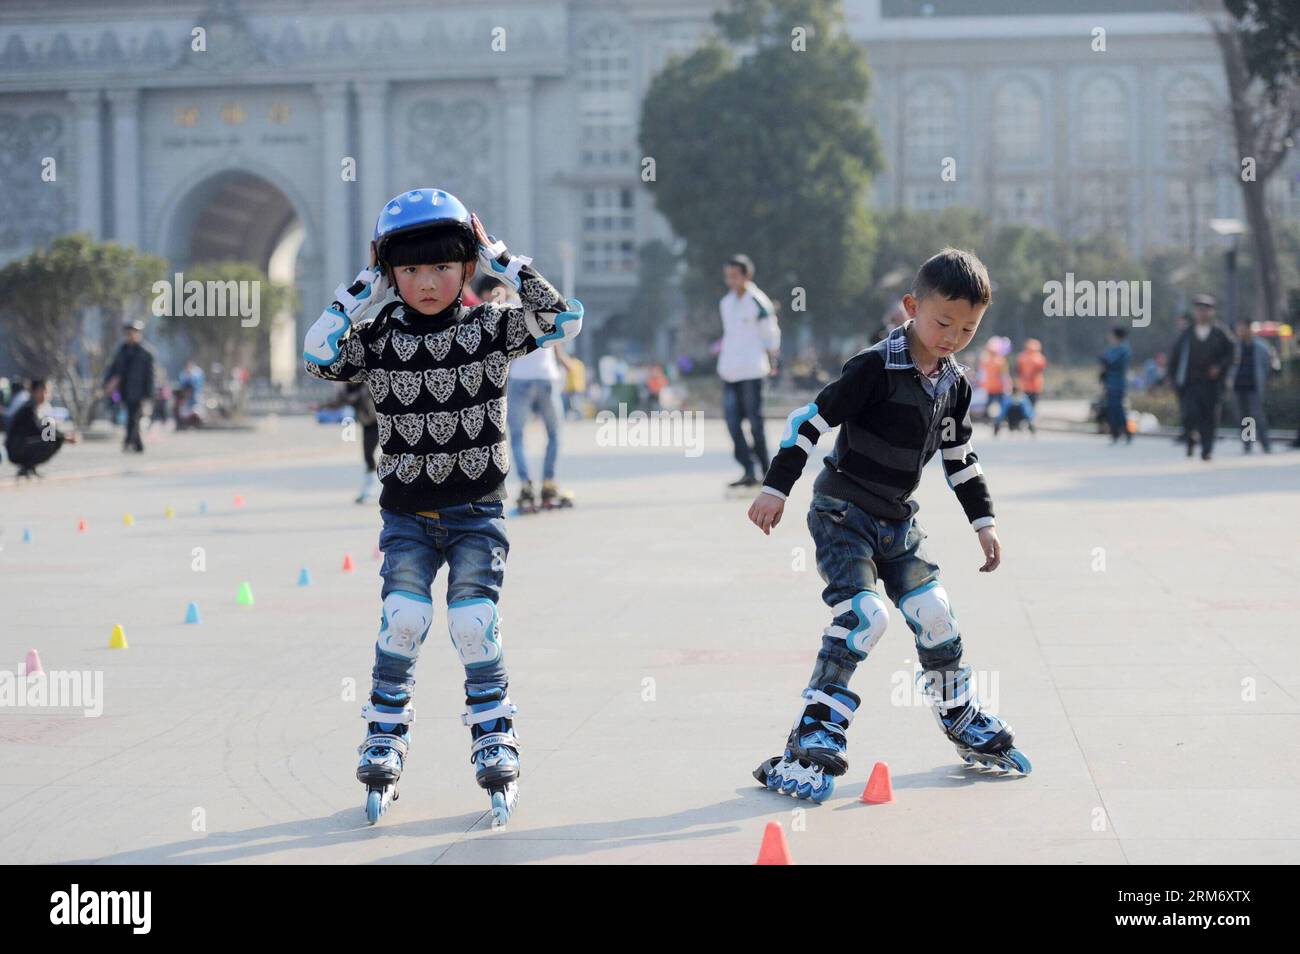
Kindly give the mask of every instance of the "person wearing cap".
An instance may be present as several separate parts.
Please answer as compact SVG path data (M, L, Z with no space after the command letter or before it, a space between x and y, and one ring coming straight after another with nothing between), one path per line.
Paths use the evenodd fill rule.
M127 411L126 431L123 444L123 452L133 450L141 454L144 449L140 434L140 419L144 403L154 395L156 360L151 350L142 342L143 322L132 319L123 325L124 340L119 346L103 375L103 392L111 396L116 390Z
M1228 331L1215 322L1215 299L1208 295L1199 295L1194 299L1193 324L1178 338L1173 350L1174 383L1182 398L1187 457L1193 456L1199 434L1202 460L1209 461L1212 457L1220 411L1229 369L1233 364L1235 349Z

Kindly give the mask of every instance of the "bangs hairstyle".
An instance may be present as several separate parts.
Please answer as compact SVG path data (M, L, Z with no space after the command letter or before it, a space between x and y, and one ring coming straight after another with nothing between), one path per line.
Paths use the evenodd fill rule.
M476 244L464 229L442 227L396 236L385 247L383 257L385 263L394 267L413 265L433 265L451 262L470 262L477 258Z
M922 265L915 276L912 295L919 300L934 292L949 300L964 300L975 306L991 303L991 284L985 265L972 253L949 247L933 256Z

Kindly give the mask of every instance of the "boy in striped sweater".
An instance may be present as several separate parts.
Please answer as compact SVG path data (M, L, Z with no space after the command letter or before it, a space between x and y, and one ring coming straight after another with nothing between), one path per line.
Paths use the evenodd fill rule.
M431 587L439 568L447 564L447 626L465 671L466 708L461 720L471 729L471 759L478 783L491 793L494 821L504 824L514 806L519 772L519 742L514 734L497 610L509 546L502 515L509 461L506 443L506 380L511 360L576 336L582 325L582 304L567 301L521 256L512 256L453 195L437 189L416 189L392 198L379 217L369 266L352 285L336 289L336 299L307 334L303 356L308 373L330 381L365 381L374 400L382 454L377 469L381 484L382 609L370 701L362 710L369 726L356 776L367 786L367 815L373 824L392 801L409 749L415 662L434 618ZM518 307L486 303L470 308L461 303L464 290L479 268L518 290Z
M822 597L834 613L783 755L763 761L753 775L770 789L820 802L832 794L835 778L846 771L846 730L861 699L846 687L853 672L883 635L888 613L880 589L898 606L915 638L925 689L941 726L964 760L1029 773L1029 761L1013 747L1012 729L996 716L981 710L968 665L962 663L962 638L937 566L927 554L913 496L925 464L940 451L946 476L977 536L986 560L980 572L992 572L1001 561L990 495L971 442L971 388L954 355L970 343L992 298L986 266L971 253L949 248L927 260L902 303L910 320L847 362L840 377L826 386L813 402L791 412L778 452L747 515L767 535L780 521L786 499L820 435L839 425L837 441L815 482L807 524L815 542L817 567L826 584Z

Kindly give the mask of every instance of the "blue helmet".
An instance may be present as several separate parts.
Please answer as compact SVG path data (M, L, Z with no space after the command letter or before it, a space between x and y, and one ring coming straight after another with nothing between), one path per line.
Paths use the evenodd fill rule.
M440 227L463 229L472 243L476 241L471 223L469 211L461 201L449 193L440 189L420 188L399 194L387 202L376 223L374 235L379 261L384 261L384 250L389 241L397 236Z

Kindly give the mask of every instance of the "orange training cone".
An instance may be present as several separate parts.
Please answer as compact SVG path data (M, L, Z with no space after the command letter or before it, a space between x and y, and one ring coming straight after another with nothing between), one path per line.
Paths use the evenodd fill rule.
M77 528L78 532L87 532L87 526L86 521L84 518L80 518L78 524Z
M784 832L779 822L771 821L766 825L756 865L792 865Z
M888 764L882 761L877 761L874 766L868 782L860 799L863 804L879 804L892 802L894 799Z
M239 494L234 495L233 505L236 507L243 507L245 504L245 500L243 496Z
M352 572L354 569L353 561L349 554L345 554L343 561L342 568L342 572Z

